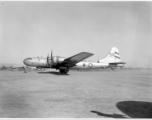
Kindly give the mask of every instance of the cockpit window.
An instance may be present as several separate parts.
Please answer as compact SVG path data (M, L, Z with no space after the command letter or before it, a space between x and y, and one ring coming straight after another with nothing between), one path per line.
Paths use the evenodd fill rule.
M32 60L32 58L28 58L28 60Z

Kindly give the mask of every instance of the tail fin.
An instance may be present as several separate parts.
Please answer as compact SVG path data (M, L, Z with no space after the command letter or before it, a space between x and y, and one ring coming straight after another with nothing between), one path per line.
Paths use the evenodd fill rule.
M101 60L98 60L99 64L101 62L109 62L107 63L116 62L121 62L121 61L118 48L114 47L112 47L110 51L110 52L107 57Z

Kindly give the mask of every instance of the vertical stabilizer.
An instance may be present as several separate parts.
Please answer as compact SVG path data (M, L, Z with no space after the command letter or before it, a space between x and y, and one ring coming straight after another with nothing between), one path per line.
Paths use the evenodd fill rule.
M99 63L104 62L112 63L113 62L121 62L120 56L118 48L114 47L112 47L109 53L106 58L99 60L98 61Z

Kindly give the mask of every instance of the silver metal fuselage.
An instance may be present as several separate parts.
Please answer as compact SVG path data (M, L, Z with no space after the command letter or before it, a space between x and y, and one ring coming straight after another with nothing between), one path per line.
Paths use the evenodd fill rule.
M27 66L35 67L40 68L49 68L51 67L47 65L47 59L45 58L27 58L23 60L23 63ZM105 63L91 62L82 61L78 63L77 62L76 66L72 67L73 68L82 68L84 69L87 68L85 69L90 68L103 68L108 67L109 63ZM61 57L60 56L60 61L64 61L65 58ZM52 60L49 59L49 63L52 64Z
M97 61L93 62L87 61L83 61L79 62L74 66L71 68L83 68L81 69L90 68L104 68L111 67L113 70L113 67L124 67L122 66L126 63L122 62L121 61L119 53L119 50L115 47L113 47L110 51L110 53L103 59L101 59ZM68 59L63 57L57 56L52 56L50 59L49 57L45 58L40 57L34 58L27 58L23 60L25 61L23 61L25 65L33 67L42 68L53 68L60 69L57 67L56 66L61 64L65 62ZM74 60L75 57L76 56L72 56ZM70 59L72 58L67 58Z

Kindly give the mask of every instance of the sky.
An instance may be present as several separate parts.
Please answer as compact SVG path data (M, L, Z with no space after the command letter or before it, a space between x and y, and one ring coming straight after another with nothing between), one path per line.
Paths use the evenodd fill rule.
M134 2L130 1L126 2L120 2L122 1L115 2L95 1L97 2L90 1L80 2L60 1L57 2L53 1L44 1L46 2L38 1L5 1L7 2L1 1L0 4L0 63L13 63L23 65L23 59L30 57L34 57L41 56L46 57L53 49L53 55L57 55L65 57L69 57L78 53L83 52L89 52L95 54L87 60L94 61L105 58L109 52L112 47L117 47L119 50L122 62L126 62L126 67L133 67L152 68L152 24L152 1L144 2Z

